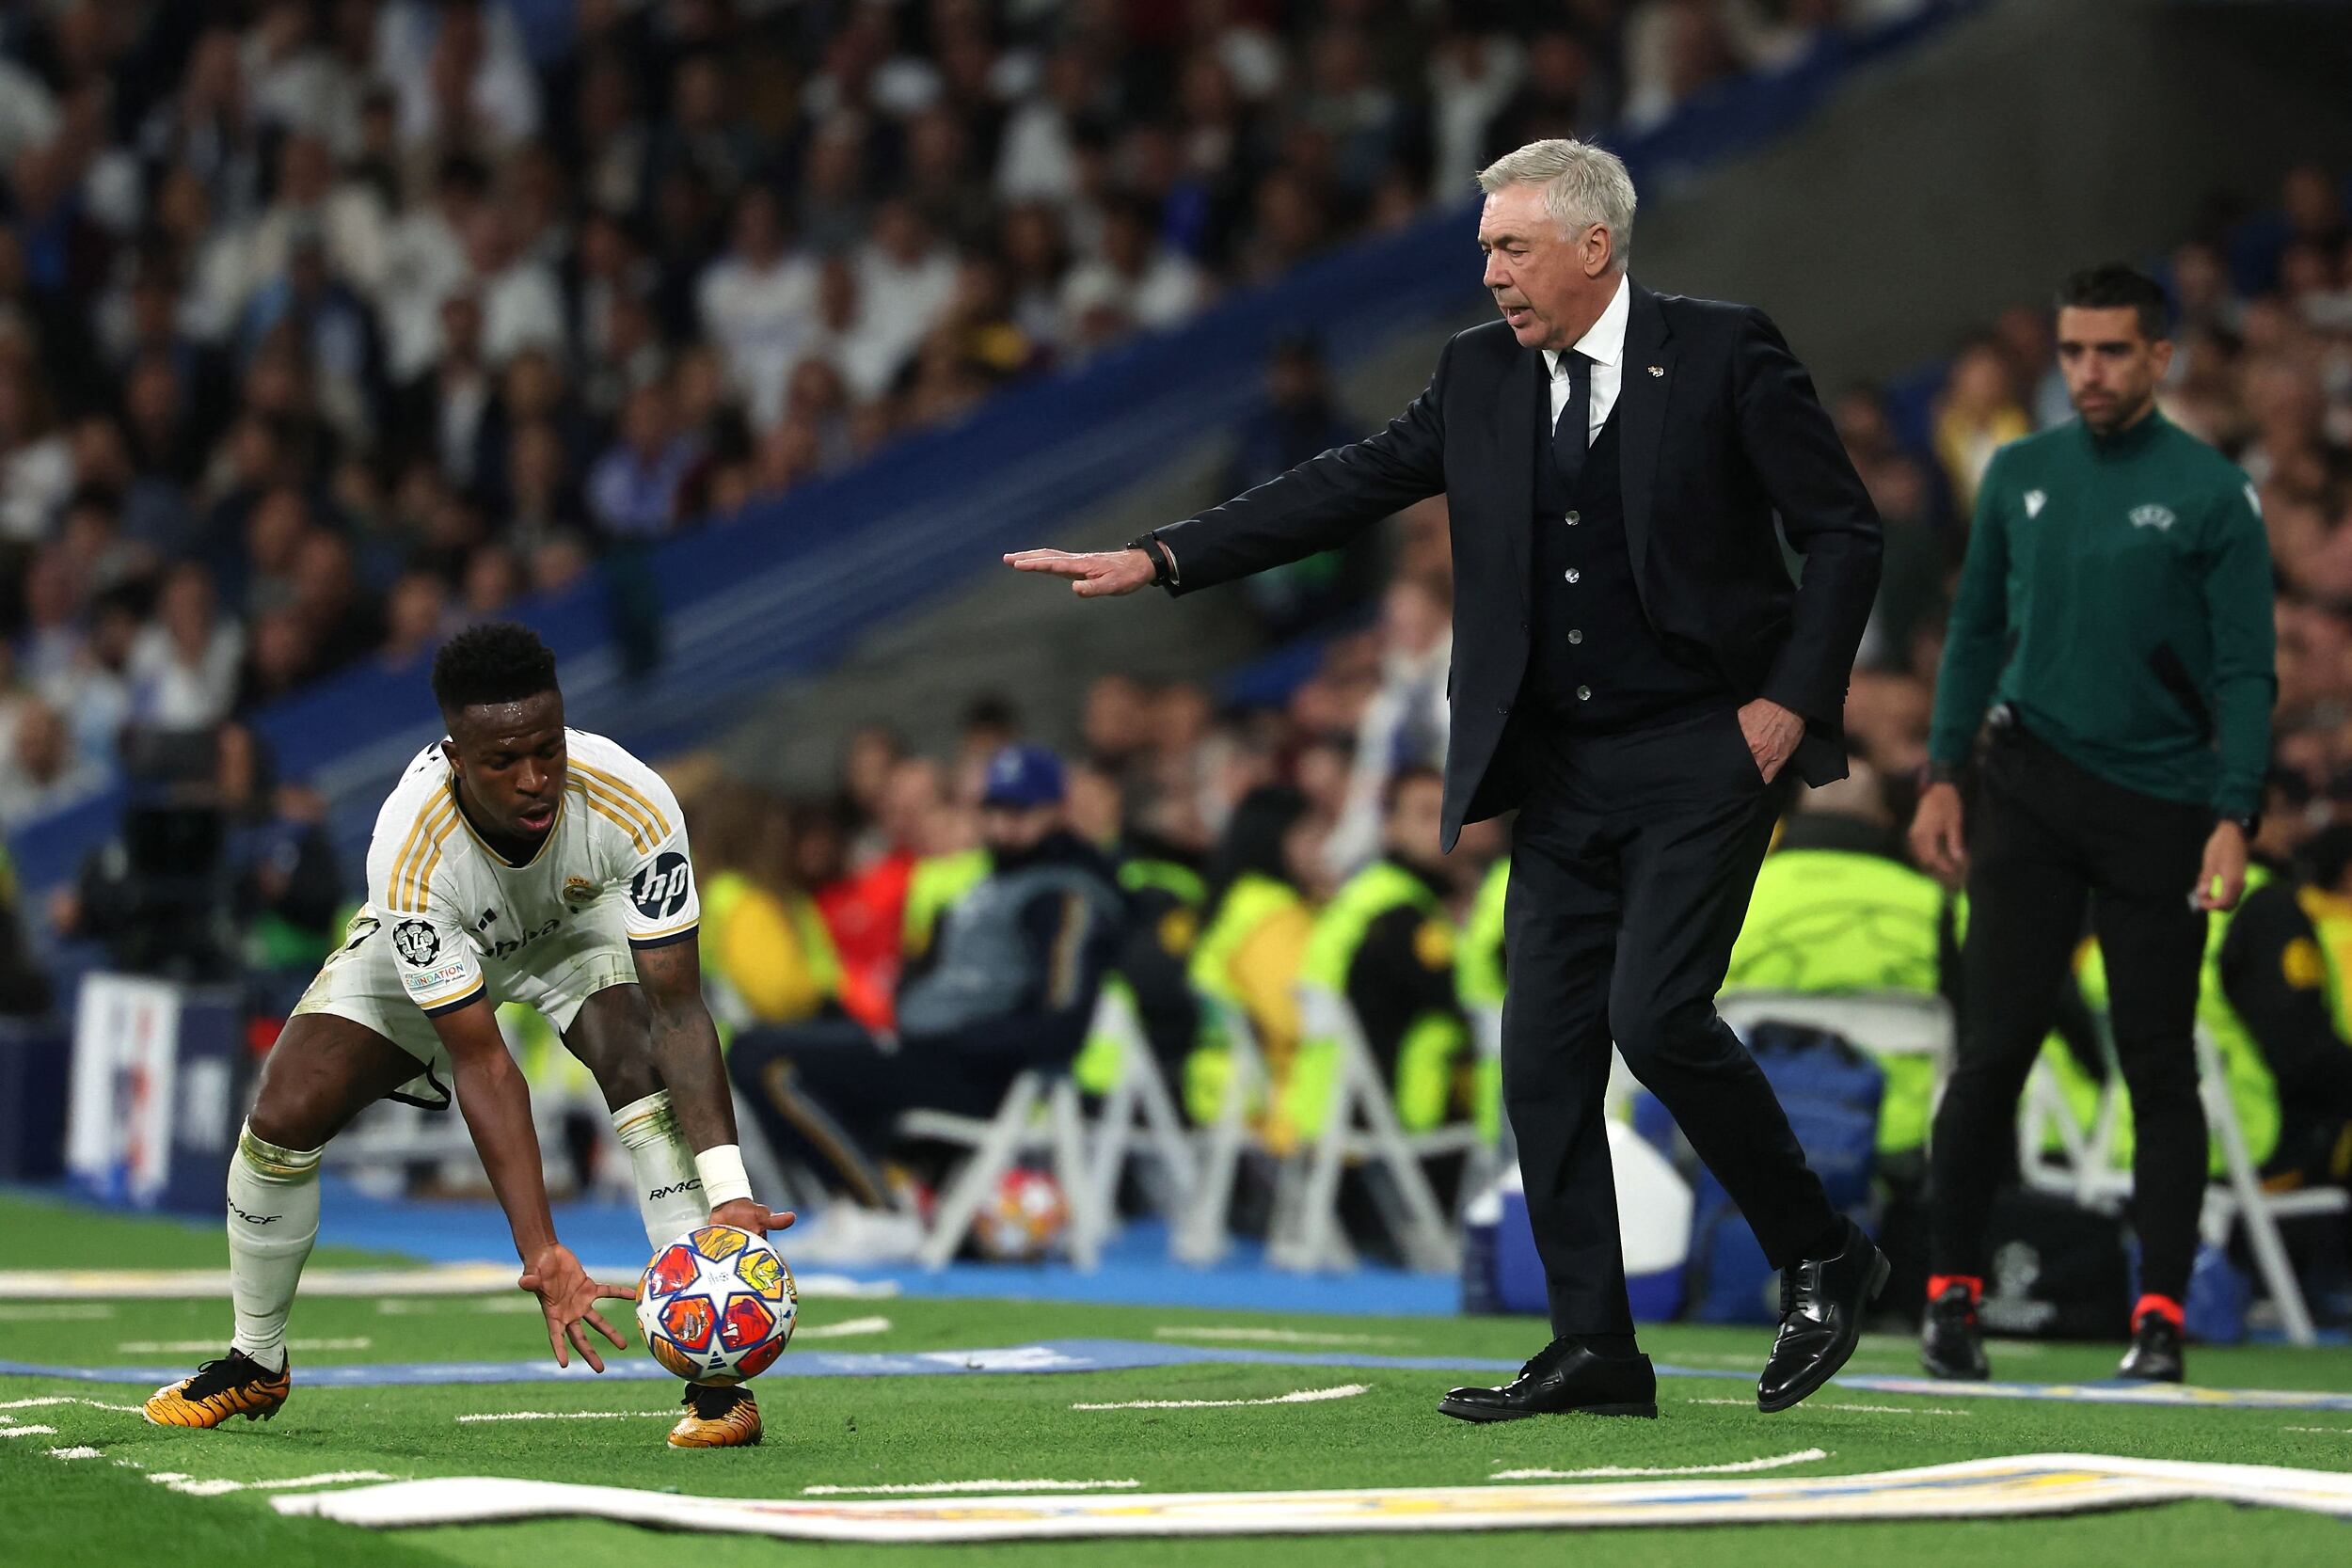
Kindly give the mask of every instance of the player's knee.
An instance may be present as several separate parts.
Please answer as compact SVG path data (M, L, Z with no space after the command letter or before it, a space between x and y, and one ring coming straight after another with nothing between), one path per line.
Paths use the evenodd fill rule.
M267 1079L246 1122L253 1136L285 1150L308 1151L321 1149L330 1135L315 1108L299 1103L293 1095L281 1092L274 1096Z

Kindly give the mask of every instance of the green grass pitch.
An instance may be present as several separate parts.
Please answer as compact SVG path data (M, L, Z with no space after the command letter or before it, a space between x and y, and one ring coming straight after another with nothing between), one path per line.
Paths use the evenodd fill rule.
M1762 1418L1740 1381L1667 1379L1658 1422L1575 1418L1472 1428L1434 1413L1446 1374L1288 1366L1203 1366L1088 1374L769 1380L759 1386L768 1440L758 1449L679 1454L662 1445L675 1386L646 1382L306 1389L301 1370L331 1362L524 1358L546 1350L536 1319L518 1296L299 1301L291 1337L335 1347L295 1351L295 1396L276 1420L196 1433L148 1428L134 1413L80 1403L0 1409L14 1426L54 1426L54 1433L0 1437L0 1562L31 1566L167 1561L258 1568L549 1567L913 1564L948 1553L991 1563L1077 1564L1112 1552L1122 1565L1419 1563L1472 1550L1483 1567L1576 1560L1734 1568L1830 1563L2297 1564L2352 1560L2352 1529L2328 1518L2202 1503L2052 1520L1484 1534L1472 1542L1412 1536L879 1547L654 1533L606 1522L541 1522L378 1533L275 1513L254 1482L337 1472L505 1476L787 1498L811 1486L863 1487L975 1479L1138 1481L1145 1491L1477 1484L1505 1468L1711 1465L1820 1449L1826 1457L1773 1475L1857 1472L2025 1452L2073 1451L2352 1470L2352 1413L2124 1407L1881 1394L1832 1387L1789 1414ZM823 1341L840 1352L1005 1346L1048 1338L1174 1338L1218 1326L1350 1338L1315 1348L1471 1358L1523 1356L1543 1333L1532 1321L1335 1318L1013 1302L893 1299L804 1303L804 1330L886 1317L889 1328ZM0 1303L0 1359L72 1364L152 1364L159 1384L211 1354L137 1348L227 1339L225 1301L126 1301L60 1309ZM0 1197L7 1267L219 1266L224 1249L210 1234ZM2192 1375L2208 1386L2352 1390L2352 1354L2246 1347L2193 1351ZM1663 1327L1643 1335L1654 1356L1695 1368L1753 1370L1767 1347L1767 1331ZM2096 1378L2112 1370L2113 1346L1996 1345L1996 1373L2031 1382ZM1151 1400L1249 1400L1365 1383L1365 1394L1323 1402L1207 1409L1073 1410L1073 1404ZM132 1406L147 1388L0 1376L0 1403L53 1395ZM1908 1340L1869 1338L1851 1370L1906 1375L1915 1369ZM618 1412L612 1418L461 1422L460 1416L527 1411ZM151 1479L159 1472L247 1486L214 1496L186 1496ZM322 1248L321 1265L383 1261ZM95 1448L98 1457L62 1462L50 1449Z

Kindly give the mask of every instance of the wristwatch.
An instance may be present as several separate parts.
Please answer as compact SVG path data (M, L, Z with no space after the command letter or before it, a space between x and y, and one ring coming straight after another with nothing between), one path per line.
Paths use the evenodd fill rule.
M1168 586L1174 581L1171 553L1158 542L1154 534L1147 533L1126 543L1123 548L1143 550L1152 561L1153 566L1152 586Z
M2219 820L2238 826L2244 837L2249 842L2257 835L2263 819L2263 812L2258 808L2253 812L2243 814L2221 814Z
M1935 784L1951 784L1957 786L1961 784L1961 768L1951 763L1931 760L1919 766L1915 783L1921 792Z

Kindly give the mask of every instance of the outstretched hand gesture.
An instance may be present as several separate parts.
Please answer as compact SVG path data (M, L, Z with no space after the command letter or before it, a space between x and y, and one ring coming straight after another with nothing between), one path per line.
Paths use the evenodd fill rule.
M1053 549L1038 549L1006 554L1003 561L1018 571L1047 574L1072 579L1073 591L1079 596L1116 596L1130 594L1152 583L1156 565L1143 548L1132 548L1114 551L1076 553Z
M603 1361L582 1329L583 1323L592 1326L616 1348L626 1348L627 1340L599 1315L595 1305L601 1299L633 1300L636 1292L632 1288L604 1284L590 1278L570 1250L559 1243L549 1243L532 1258L518 1282L520 1287L538 1295L546 1320L550 1344L559 1366L569 1366L567 1341L597 1373L604 1370Z

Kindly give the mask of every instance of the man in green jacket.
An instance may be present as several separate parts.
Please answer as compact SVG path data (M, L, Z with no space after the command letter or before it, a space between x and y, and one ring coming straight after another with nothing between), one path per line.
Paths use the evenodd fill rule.
M2142 1249L2141 1289L2122 1377L2180 1381L2183 1306L2196 1245L2207 1143L2192 1037L2207 911L2233 908L2242 891L2266 758L2275 686L2271 565L2254 495L2242 471L2156 410L2154 393L2171 359L2161 289L2127 266L2104 266L2071 277L2058 298L2058 356L2079 420L2002 448L1984 475L1939 677L1927 782L1911 836L1920 863L1947 879L1965 876L1970 907L1957 1061L1931 1138L1931 1270L1922 1355L1932 1376L1989 1376L1976 1321L1990 1207L2025 1079L2049 1026L2087 910L2108 962L2114 1042L2138 1125L2132 1220ZM1965 825L1958 781L1990 706L1994 722Z

